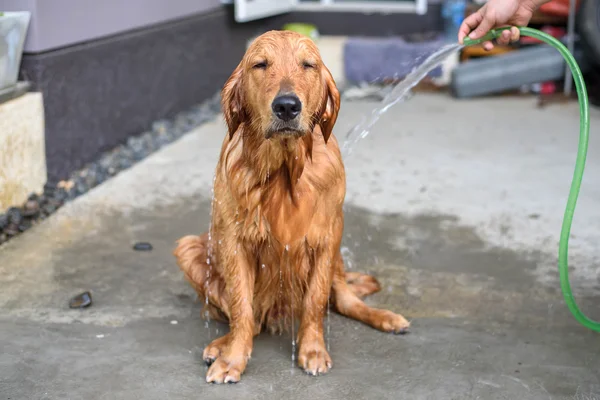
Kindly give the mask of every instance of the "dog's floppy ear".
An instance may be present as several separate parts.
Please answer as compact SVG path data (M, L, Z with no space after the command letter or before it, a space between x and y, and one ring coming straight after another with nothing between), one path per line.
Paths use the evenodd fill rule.
M322 64L321 71L322 78L324 81L324 89L323 107L319 121L319 123L325 142L327 143L336 122L340 107L340 95L334 80L330 72L326 66Z
M236 68L223 87L221 94L221 104L226 123L228 128L230 139L243 121L243 102L241 86L242 76L242 64L240 63Z

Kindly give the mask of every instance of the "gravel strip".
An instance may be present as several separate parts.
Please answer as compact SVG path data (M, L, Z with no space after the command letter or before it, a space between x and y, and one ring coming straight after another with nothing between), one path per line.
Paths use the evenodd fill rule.
M87 165L83 169L73 172L69 178L54 184L46 184L42 195L32 194L24 205L8 209L4 214L0 214L0 246L45 219L52 214L66 203L83 194L120 172L127 169L156 151L176 140L193 129L215 118L220 112L220 94L216 93L211 99L180 113L171 120L160 120L153 123L150 131L129 138L127 142L101 155L98 160Z

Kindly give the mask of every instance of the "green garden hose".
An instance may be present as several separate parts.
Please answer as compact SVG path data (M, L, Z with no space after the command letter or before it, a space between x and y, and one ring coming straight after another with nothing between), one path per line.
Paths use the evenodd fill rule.
M573 216L580 190L587 154L589 135L589 105L586 87L581 71L573 56L559 40L541 31L526 27L519 27L521 35L531 37L542 41L556 48L561 54L570 68L577 90L580 112L580 128L579 143L574 174L569 194L561 231L558 262L561 288L567 305L576 320L584 326L596 332L600 332L600 323L589 318L580 310L574 298L569 281L568 260L568 245ZM469 46L498 38L503 30L511 28L507 27L493 30L480 39L464 39L465 46Z

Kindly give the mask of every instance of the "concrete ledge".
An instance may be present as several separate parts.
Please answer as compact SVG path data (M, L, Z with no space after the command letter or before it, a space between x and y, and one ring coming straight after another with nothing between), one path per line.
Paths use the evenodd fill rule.
M43 98L41 93L29 93L0 105L0 213L12 206L22 204L32 192L42 192L47 177L45 153L44 116Z

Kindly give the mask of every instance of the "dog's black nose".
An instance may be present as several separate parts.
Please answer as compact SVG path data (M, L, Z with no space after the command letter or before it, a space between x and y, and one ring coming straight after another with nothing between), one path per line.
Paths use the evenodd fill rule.
M280 119L287 122L297 117L302 109L302 104L299 98L295 95L282 95L275 98L272 104L272 109L276 116Z

